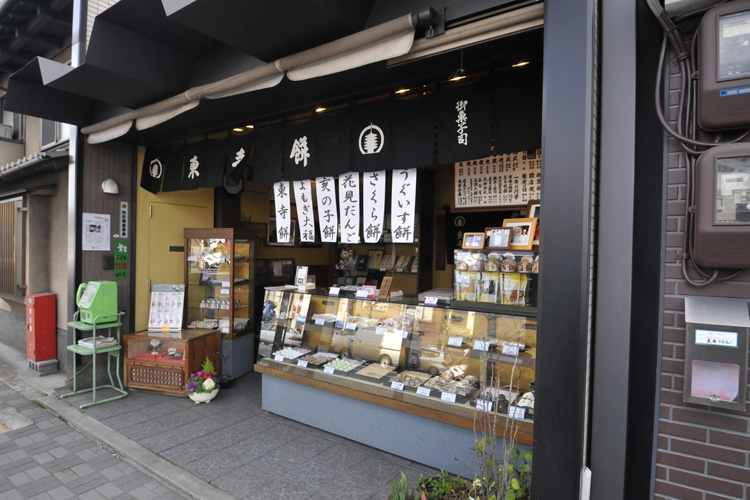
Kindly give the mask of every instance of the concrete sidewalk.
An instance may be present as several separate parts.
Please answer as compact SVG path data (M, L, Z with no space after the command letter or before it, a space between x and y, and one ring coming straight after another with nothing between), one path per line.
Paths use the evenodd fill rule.
M132 466L165 483L188 498L207 499L229 498L256 499L274 498L316 500L345 498L350 499L385 500L390 493L391 481L403 471L414 485L421 472L428 477L438 474L436 470L263 411L261 407L260 375L252 373L238 379L232 388L223 391L209 404L193 405L188 398L133 391L127 397L81 410L78 405L90 401L90 394L77 395L62 400L58 398L65 381L61 375L38 377L29 371L21 353L0 345L0 379L16 389L32 393L28 399L35 399L50 411L63 418L79 432L110 449Z

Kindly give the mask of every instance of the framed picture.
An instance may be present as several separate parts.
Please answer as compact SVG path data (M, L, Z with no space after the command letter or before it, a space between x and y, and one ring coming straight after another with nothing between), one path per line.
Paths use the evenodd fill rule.
M540 218L540 200L532 200L527 203L526 216L528 218Z
M356 265L356 269L359 270L365 270L367 269L368 261L368 256L364 255L359 255L358 257L357 255Z
M486 245L485 247L489 249L508 249L510 245L511 228L505 227L489 227L485 229Z
M296 243L296 220L291 218L290 222L290 237L288 242L282 243L278 242L277 238L276 223L276 218L271 217L269 220L267 232L267 246L279 246L294 247Z
M480 249L484 248L484 243L485 233L476 232L465 232L463 238L462 249Z
M370 249L368 252L368 260L367 269L380 269L381 264L384 252L382 250L378 250Z
M502 227L511 228L510 243L510 249L517 250L531 250L533 246L533 238L535 231L537 222L537 218L520 218L516 219L505 219Z
M538 247L539 243L540 223L540 200L533 200L528 202L527 209L527 218L537 218L537 223L533 239L533 245Z

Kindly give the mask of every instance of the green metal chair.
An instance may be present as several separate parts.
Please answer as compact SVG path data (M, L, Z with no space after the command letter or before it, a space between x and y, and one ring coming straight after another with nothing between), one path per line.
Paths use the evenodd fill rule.
M80 311L76 311L73 322L68 322L68 326L82 332L90 332L94 340L93 347L84 346L77 343L76 335L74 333L74 345L67 345L67 350L73 352L73 391L62 395L62 398L91 391L93 393L92 402L80 405L81 408L111 401L125 397L129 394L124 388L119 371L120 363L120 354L122 349L121 340L121 318L126 311L117 312L118 320L113 322L99 323L99 318L113 316L109 314L95 317L92 325L78 320ZM92 356L93 369L92 374L92 387L79 390L77 388L77 355ZM97 354L107 353L107 371L110 383L106 385L97 385ZM116 345L101 347L96 346L97 331L105 329L110 331L116 327ZM105 389L110 388L120 394L101 400L97 400L97 390ZM115 374L117 381L117 387L112 375L111 359L115 357Z

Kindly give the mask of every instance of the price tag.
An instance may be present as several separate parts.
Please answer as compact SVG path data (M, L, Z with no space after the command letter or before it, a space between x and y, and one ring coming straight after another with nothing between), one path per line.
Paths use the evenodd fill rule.
M384 272L388 271L387 270L387 268L383 267L382 266L379 270L379 271Z
M431 390L430 388L419 386L421 387L418 387L416 392L418 396L428 397L430 396Z
M464 284L466 285L470 284L471 276L467 274L458 274L455 278L456 283L459 284Z
M357 326L357 323L353 323L353 322L351 323L347 323L346 325L346 329L348 330L352 330L352 331L356 330Z
M402 268L398 268L396 271L396 272L401 273L405 270Z
M334 367L332 366L325 366L324 369L324 373L329 374L334 374Z
M474 345L474 350L485 351L489 350L488 349L488 342L485 340L475 340Z
M404 389L404 384L403 382L393 381L391 383L391 389L398 391L403 391Z
M386 328L384 327L376 327L376 334L381 336L385 334L386 332Z
M329 290L329 296L339 296L340 290L340 288L336 286L332 286Z
M519 346L515 345L503 345L502 348L502 354L507 355L513 356L517 356L519 353Z
M463 342L463 337L449 337L448 344L449 346L460 347L462 347L461 346Z
M514 406L509 407L509 412L508 414L510 418L522 420L525 418L525 408L518 407Z
M325 323L325 319L321 317L322 318L316 318L315 323L315 325L319 326L323 326Z
M407 339L408 338L409 332L408 330L403 330L402 334L402 338L405 339Z
M438 304L438 297L434 296L427 296L425 299L425 305L430 305L434 306Z
M493 401L487 401L479 399L477 401L476 407L478 411L492 412Z
M230 291L229 288L221 288L220 293L222 295L229 295Z
M308 361L302 360L298 360L297 365L299 367L303 368L307 368L308 364Z
M304 323L306 320L306 316L304 315L297 315L296 320L296 322L300 323Z
M368 298L369 296L368 290L358 290L356 293L356 298Z
M277 362L283 362L284 360L284 356L280 354L276 354L274 357L274 360Z
M456 393L442 392L441 395L441 400L445 402L455 403L456 399Z
M221 284L222 287L228 287L230 286L230 282L228 281L222 281Z

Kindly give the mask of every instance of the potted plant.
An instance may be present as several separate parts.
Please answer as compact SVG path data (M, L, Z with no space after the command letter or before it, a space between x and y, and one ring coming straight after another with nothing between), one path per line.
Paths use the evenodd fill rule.
M202 369L196 373L191 374L184 389L189 398L196 404L203 402L208 403L218 394L219 386L215 380L216 375L214 365L207 356L202 365Z

